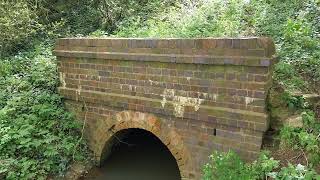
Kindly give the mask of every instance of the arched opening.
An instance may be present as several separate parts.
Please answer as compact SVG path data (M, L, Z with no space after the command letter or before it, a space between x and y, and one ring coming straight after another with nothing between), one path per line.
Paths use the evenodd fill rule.
M112 136L105 146L103 154L103 159L101 162L101 167L90 172L87 177L89 179L94 179L123 180L127 179L134 180L142 180L146 179L161 180L165 179L168 180L177 180L181 179L179 169L176 160L167 147L162 143L160 139L150 132L142 129L134 128L130 128L128 129L120 130Z

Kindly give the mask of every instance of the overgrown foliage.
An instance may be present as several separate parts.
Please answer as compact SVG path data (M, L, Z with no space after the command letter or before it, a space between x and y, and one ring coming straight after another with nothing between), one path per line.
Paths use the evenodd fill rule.
M52 0L37 0L37 8L34 9L39 17L39 21L43 24L49 25L47 24L57 23L61 24L61 27L57 28L55 34L66 36L82 36L87 34L101 27L102 19L102 14L98 11L94 0L80 0L74 1Z
M130 26L121 26L116 34L117 36L134 37L205 37L238 36L242 34L241 25L242 27L242 18L244 14L243 8L246 3L240 0L232 0L229 2L216 0L218 1L196 1L192 3L188 3L182 4L178 7L172 7L155 17L142 22L140 19L131 19ZM146 26L141 27L141 23Z
M63 175L64 171L68 168L69 163L74 160L84 160L87 152L85 145L81 141L78 145L79 135L77 128L80 126L74 120L73 116L64 109L60 96L56 94L57 78L55 58L51 54L51 49L39 46L32 53L22 53L10 58L0 60L0 135L0 174L5 174L6 179L46 179L48 174L58 174Z
M34 11L28 7L28 3L24 1L17 1L19 2L11 1L0 1L0 30L1 28L0 35L0 57L4 53L12 48L19 48L19 45L25 41L29 37L33 36L38 30L42 28L41 24L38 23L38 17Z
M148 19L158 13L164 10L168 7L177 5L178 0L161 0L163 1L157 0L94 0L95 7L98 9L102 16L102 29L108 33L112 33L113 31L117 30L119 26L126 27L131 26L131 21L138 21L142 22Z
M306 154L307 162L311 167L320 163L320 122L317 121L313 112L311 111L306 111L302 113L303 123L303 127L298 128L296 127L290 127L286 126L282 128L280 136L283 144L282 145L291 147L292 148L298 151L302 151L303 154Z
M9 55L13 55L19 51L31 49L33 48L34 44L38 44L43 41L51 41L61 36L73 36L77 35L82 36L87 34L95 30L101 26L102 17L99 11L94 6L93 0L68 1L52 0L39 0L35 1L31 0L15 0L11 1L7 0L1 0L0 3L0 51L0 56L4 57Z
M315 171L311 170L304 166L300 164L294 166L290 164L286 167L281 168L279 171L276 171L279 165L279 161L270 158L267 152L262 152L257 160L252 163L247 164L243 162L237 154L232 151L226 153L222 153L214 152L210 157L210 162L205 165L203 169L203 180L235 180L233 179L242 180L252 180L269 179L271 178L276 180L291 179L301 179L310 180L319 179L320 175L317 175Z
M215 179L222 180L229 180L238 179L240 180L259 179L263 178L276 167L278 166L278 162L272 159L268 158L267 154L262 153L257 161L251 164L245 164L235 152L230 151L227 153L222 153L214 152L210 157L210 162L205 165L203 171L204 172L203 179L206 180L211 180Z

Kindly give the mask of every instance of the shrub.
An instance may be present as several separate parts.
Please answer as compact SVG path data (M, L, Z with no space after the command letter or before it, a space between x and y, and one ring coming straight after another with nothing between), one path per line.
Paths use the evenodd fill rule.
M210 156L210 163L206 164L204 168L204 175L203 179L206 180L219 179L223 180L240 179L249 179L250 175L249 170L236 154L233 152L224 153L220 154L216 152L214 154Z
M237 36L241 35L243 22L242 18L244 14L243 8L246 3L240 0L223 1L221 0L214 0L212 1L197 1L197 3L181 4L179 8L173 7L154 18L149 19L144 23L142 23L141 19L131 19L125 26L121 26L116 34L117 36L132 37L198 37L219 36L217 37L226 36ZM141 22L143 26L141 28Z
M301 76L300 77L296 69L297 68L294 68L293 64L289 63L290 62L280 61L275 67L275 69L273 77L274 80L283 87L291 92L295 91L299 91L302 89L307 89L308 85L307 84Z
M272 159L268 157L268 153L265 152L261 153L257 161L256 161L251 164L245 164L240 158L237 154L232 151L226 153L222 153L214 152L209 158L209 163L206 164L203 169L203 180L211 180L215 179L220 180L231 180L235 179L244 180L263 179L268 176L266 175L271 172L274 168L278 167L278 161Z
M48 174L62 174L67 169L70 162L74 160L85 160L86 153L88 152L83 142L78 145L80 134L77 130L80 126L76 122L71 114L66 111L63 105L61 97L56 93L57 79L55 58L51 54L51 48L47 48L40 46L31 53L22 53L10 58L0 61L2 65L0 80L0 174L5 174L6 179L46 179Z
M44 24L49 25L53 23L63 23L61 27L55 30L63 36L73 36L78 34L85 35L89 34L90 32L94 31L98 28L102 27L101 22L102 24L102 15L95 5L95 0L86 0L68 1L46 0L40 0L38 5L37 12L41 23Z
M314 112L310 111L306 111L302 113L303 125L304 126L300 128L288 127L286 126L281 129L280 136L281 142L283 146L286 146L294 148L293 149L301 151L306 154L307 158L308 158L309 164L312 167L319 164L320 162L320 143L319 139L320 131L320 123L316 120Z
M283 167L279 172L273 172L268 174L268 176L274 179L279 180L287 179L300 180L316 180L320 179L320 175L318 175L315 171L304 166L300 164L296 165L296 167L291 164L290 163L287 167Z
M232 180L236 179L243 180L248 180L273 179L277 180L290 179L297 179L316 180L320 178L320 176L315 171L304 166L299 164L295 167L289 163L288 167L284 167L279 171L274 171L279 167L279 162L273 158L269 158L269 152L264 152L260 153L259 158L252 163L244 163L239 157L236 153L231 151L227 153L220 153L216 152L212 154L209 158L209 162L203 168L203 180Z
M124 23L124 24L128 25L127 22L130 19L138 19L145 20L150 18L155 14L160 12L166 8L176 4L177 0L148 0L150 1L144 0L93 0L94 5L97 10L101 13L102 19L102 30L106 31L110 33L118 29L119 26Z
M29 7L29 4L25 1L0 1L0 30L1 28L0 35L0 57L9 51L15 51L11 49L18 49L21 45L24 42L30 37L34 35L38 30L42 28L41 24L38 23L38 18L36 14L33 9Z

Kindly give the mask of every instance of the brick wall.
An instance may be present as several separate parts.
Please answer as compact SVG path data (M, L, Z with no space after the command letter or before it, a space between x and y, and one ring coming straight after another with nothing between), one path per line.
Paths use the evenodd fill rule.
M275 61L275 49L272 40L265 38L222 39L104 39L70 38L58 40L54 52L58 60L58 68L61 84L58 91L66 98L66 103L70 110L75 112L79 120L86 120L86 134L91 148L95 153L99 162L105 149L105 145L114 132L107 131L119 122L130 121L126 128L148 128L152 126L145 126L149 121L138 120L140 116L155 116L162 129L176 133L175 137L171 136L171 141L179 139L178 145L183 145L183 163L178 162L183 179L199 179L202 165L207 161L207 156L214 150L225 151L234 150L247 160L255 158L261 146L263 134L268 128L269 121L266 109L266 99L271 82L272 68ZM129 115L121 120L114 117L123 112L137 112L141 115ZM182 159L177 151L175 155L177 161ZM159 139L169 139L163 137Z

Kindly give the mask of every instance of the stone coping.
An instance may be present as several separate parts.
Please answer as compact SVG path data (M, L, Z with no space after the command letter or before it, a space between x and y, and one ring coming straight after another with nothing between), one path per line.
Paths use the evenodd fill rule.
M276 62L274 58L267 58L245 57L237 57L229 56L225 57L221 56L197 55L188 55L166 54L155 54L133 53L107 52L101 52L79 51L73 51L55 50L54 55L62 57L90 58L100 59L115 60L142 61L154 62L175 63L198 64L224 65L233 65L254 66L258 66L267 67Z
M54 54L62 56L69 52L69 57L78 52L84 54L85 52L90 53L95 53L99 54L104 53L128 53L128 55L139 54L137 55L145 54L143 55L151 54L151 56L155 54L168 55L168 54L177 56L180 55L191 55L211 56L248 57L251 59L253 57L261 59L274 59L275 49L272 39L263 37L254 37L250 38L194 38L190 39L170 38L165 39L155 38L62 38L57 40ZM100 58L97 56L93 58Z

